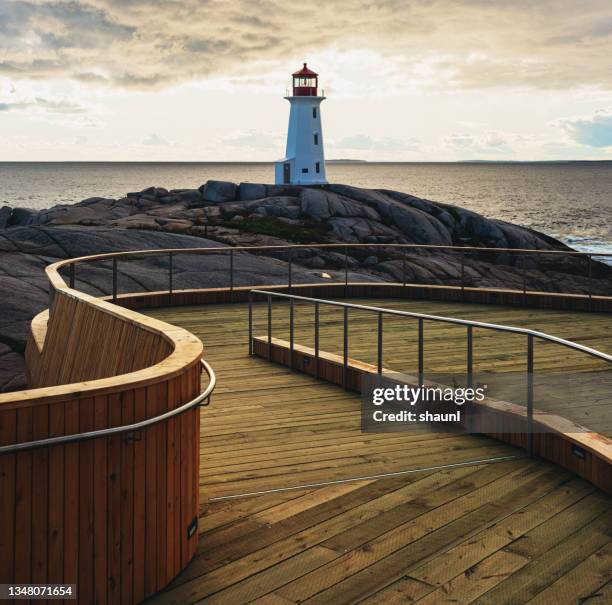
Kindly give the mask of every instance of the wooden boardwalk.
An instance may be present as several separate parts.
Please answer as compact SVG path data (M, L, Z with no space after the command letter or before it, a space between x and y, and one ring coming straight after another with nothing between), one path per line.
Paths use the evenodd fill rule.
M612 500L584 481L551 464L525 458L522 452L488 438L440 433L365 435L360 432L359 396L247 355L246 308L243 304L154 310L151 315L188 329L204 340L206 358L218 373L219 385L211 407L201 412L201 534L197 558L167 590L151 600L156 603L255 603L282 605L300 602L329 604L365 602L372 603L575 603L602 604L612 601ZM380 301L381 305L492 322L526 325L609 351L612 340L608 316L589 315L439 303ZM426 360L427 369L461 370L464 332L453 328L445 334L432 324ZM479 363L505 369L521 365L523 347L480 334L474 340ZM385 325L385 366L408 372L415 353L410 328L390 323ZM374 319L351 317L351 355L369 362L375 349ZM340 315L323 315L321 348L339 353L338 343L328 337L339 327ZM296 341L312 345L312 328L307 309L297 309ZM536 353L536 363L548 363L553 369L574 367L575 361L549 352L547 344ZM274 336L287 337L287 309L274 310ZM430 467L508 456L514 458L498 462L434 470ZM268 491L327 482L337 483L284 491ZM429 469L379 479L376 475L422 469ZM259 333L264 333L263 308L257 310ZM584 370L600 369L586 364Z

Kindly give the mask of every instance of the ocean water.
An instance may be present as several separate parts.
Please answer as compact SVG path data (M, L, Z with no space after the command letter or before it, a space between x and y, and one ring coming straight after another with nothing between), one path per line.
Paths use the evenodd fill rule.
M576 249L612 253L612 162L554 163L330 163L327 167L329 181L362 187L393 189L432 200L456 204L494 218L505 220L536 229L563 240ZM269 183L273 181L273 165L268 163L0 163L0 204L40 209L62 203L69 204L94 196L117 198L150 186L173 188L196 188L209 179Z

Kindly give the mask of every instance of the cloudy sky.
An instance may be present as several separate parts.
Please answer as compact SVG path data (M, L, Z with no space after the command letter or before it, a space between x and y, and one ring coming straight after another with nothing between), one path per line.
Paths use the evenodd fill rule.
M278 0L29 0L0 0L0 160L112 160L265 161L282 157L289 105L283 98L290 74L305 61L318 72L327 97L322 109L327 157L416 161L476 159L612 159L612 2L608 0L340 0L334 2Z

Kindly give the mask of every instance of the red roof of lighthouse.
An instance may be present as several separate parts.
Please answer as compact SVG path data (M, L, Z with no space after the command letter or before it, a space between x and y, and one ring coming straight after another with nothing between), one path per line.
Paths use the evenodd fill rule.
M298 71L295 72L291 75L296 76L318 76L318 74L307 67L307 63L303 63L303 68Z

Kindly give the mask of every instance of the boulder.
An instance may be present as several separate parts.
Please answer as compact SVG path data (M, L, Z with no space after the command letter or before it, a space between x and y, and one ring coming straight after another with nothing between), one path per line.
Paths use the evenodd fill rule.
M265 198L267 194L266 190L266 186L262 184L243 182L238 186L237 195L237 199L243 201L249 201L258 199Z
M16 390L26 389L25 366L25 362L22 356L5 345L0 344L0 393Z
M144 198L138 198L136 203L136 207L140 210L145 211L149 210L159 205L159 200L147 198L143 197ZM173 201L176 200L173 198L169 198Z
M101 202L112 202L115 200L106 199L108 198L96 197L92 197L81 201L76 205L81 206L83 206L96 205Z
M146 195L149 195L155 197L156 193L156 188L154 187L150 187L138 192L131 192L127 193L127 197L130 198L135 198L142 197Z
M178 197L181 201L190 202L198 201L202 199L202 193L198 190L188 190L182 192L178 194Z
M45 222L55 225L72 224L78 224L88 219L92 219L96 217L96 211L90 206L80 206L76 205L74 206L62 208L56 211L50 211L47 216Z
M199 189L203 197L207 201L217 203L237 200L236 197L238 188L236 184L229 182L223 181L209 180L203 185Z
M12 212L12 209L8 206L4 206L0 208L0 229L3 229L7 227L9 223Z
M327 193L327 197L331 216L348 217L357 217L370 219L376 221L380 221L382 216L374 209L365 204L361 204L343 196L331 193Z
M314 187L307 187L299 185L266 185L266 196L284 196L299 197L302 191L306 189L320 189L320 187L312 188Z
M35 224L37 224L37 218L38 214L35 210L24 208L14 208L12 211L9 226L25 226Z
M398 206L393 205L389 207L390 211L390 218L411 243L450 245L452 244L452 237L444 225L429 215L415 208Z
M314 189L304 188L300 193L299 197L301 212L306 216L317 222L320 222L330 218L332 216L327 195L325 191L318 189Z

